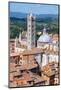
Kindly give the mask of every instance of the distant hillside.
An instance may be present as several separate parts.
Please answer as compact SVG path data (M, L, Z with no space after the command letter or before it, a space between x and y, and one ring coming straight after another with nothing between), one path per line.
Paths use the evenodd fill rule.
M58 15L52 14L38 14L40 15L35 15L36 17L36 22L42 22L47 23L56 21L55 22L59 21L58 20ZM23 13L15 12L11 12L10 15L10 20L13 21L25 21L26 23L27 17L27 13Z
M12 17L16 18L20 18L18 19L25 18L27 17L27 13L14 12L10 12L10 17L14 18ZM37 20L38 18L42 19L45 18L43 19L48 18L54 18L54 19L58 17L58 15L54 14L41 14L37 15L38 14L35 15Z
M26 13L14 12L10 12L10 17L14 18L12 17L17 18L21 18L19 19L23 18L26 18L27 16L27 14Z

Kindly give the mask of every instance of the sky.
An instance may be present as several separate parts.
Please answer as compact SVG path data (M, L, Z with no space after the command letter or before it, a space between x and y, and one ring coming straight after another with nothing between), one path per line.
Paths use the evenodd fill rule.
M28 3L20 3L10 2L9 6L10 4L10 12L15 12L28 13L33 12L31 13L38 14L58 14L58 5L54 5L40 4L34 4L30 3L32 4Z

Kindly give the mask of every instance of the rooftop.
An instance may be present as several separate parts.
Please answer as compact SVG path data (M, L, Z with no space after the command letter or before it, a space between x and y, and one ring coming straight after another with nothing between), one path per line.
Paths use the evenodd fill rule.
M58 69L58 63L56 62L52 62L48 64L42 68L43 73L47 76L49 77L55 75L56 73L56 69L55 71L56 67L54 66L56 63Z
M21 54L24 55L30 55L43 53L43 50L39 48L33 48L30 50L26 50Z
M15 53L17 52L13 53L10 53L10 56L20 56L20 53Z

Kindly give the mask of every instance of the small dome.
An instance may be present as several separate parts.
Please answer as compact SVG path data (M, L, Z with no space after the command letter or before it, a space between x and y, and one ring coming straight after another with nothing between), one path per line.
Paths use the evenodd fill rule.
M39 37L38 42L47 43L51 43L52 41L51 37L47 34L44 34Z

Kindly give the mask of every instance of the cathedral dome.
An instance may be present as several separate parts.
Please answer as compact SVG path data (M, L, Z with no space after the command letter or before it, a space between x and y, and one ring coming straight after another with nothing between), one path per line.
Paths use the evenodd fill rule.
M38 40L38 42L40 42L51 43L52 41L48 34L44 34L46 35L41 35Z
M43 31L43 35L40 36L38 40L38 42L47 43L51 43L52 41L51 37L47 34L49 33L46 33L46 29L44 27Z

